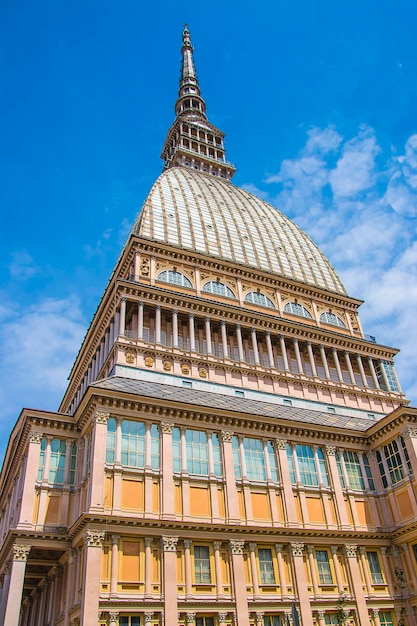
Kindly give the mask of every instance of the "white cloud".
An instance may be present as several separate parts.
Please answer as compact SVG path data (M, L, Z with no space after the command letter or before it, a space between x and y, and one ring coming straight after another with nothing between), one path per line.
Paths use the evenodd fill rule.
M375 184L376 175L375 168L375 159L380 150L376 142L376 137L371 129L363 129L358 135L343 145L342 155L338 160L336 166L331 172L329 178L330 184L335 198L339 197L352 197L368 189Z
M12 260L9 266L10 276L15 280L25 280L32 277L41 271L30 254L25 250L17 250L12 253Z
M68 375L86 330L86 323L83 318L78 300L74 298L57 300L52 298L40 301L27 308L23 307L12 301L6 300L2 310L2 325L0 333L0 351L2 355L0 370L2 384L0 388L0 402L3 418L0 423L0 456L7 437L23 406L52 410L56 410L66 387Z
M406 143L405 148L405 154L392 160L391 174L387 188L386 195L386 200L397 213L409 217L417 217L417 134L410 137Z

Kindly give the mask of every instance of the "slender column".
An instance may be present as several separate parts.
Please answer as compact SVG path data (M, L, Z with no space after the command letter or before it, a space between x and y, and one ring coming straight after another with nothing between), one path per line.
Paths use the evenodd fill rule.
M37 478L40 455L40 446L43 436L41 432L31 430L29 437L25 475L33 480ZM33 519L35 499L35 489L23 489L19 518L17 528L31 528L33 523Z
M280 341L280 345L284 366L285 371L290 371L286 347L285 340L284 336L280 335L279 339Z
M220 551L222 543L220 541L216 541L213 543L215 562L216 588L216 593L217 599L221 598L223 595L222 577L221 570L221 566Z
M357 558L357 545L346 544L345 547L349 572L350 576L352 595L354 596L357 606L359 622L362 626L370 626L370 622L364 592L363 593L362 579Z
M8 626L18 626L20 618L20 610L22 598L24 580L27 561L31 547L30 545L13 545L13 558L10 575L10 579L5 609L4 620L4 624Z
M115 312L114 323L114 341L116 341L118 337L119 333L120 325L120 308L117 308Z
M328 464L334 491L336 502L336 509L338 512L339 522L343 529L350 526L347 514L346 506L342 490L339 476L337 468L335 455L336 451L336 446L327 445L326 448Z
M352 384L356 384L356 382L352 366L349 352L347 351L345 351L345 359L351 381Z
M284 439L279 439L277 438L274 443L278 456L280 468L280 472L282 484L283 504L285 518L288 526L298 526L299 524L297 518L294 499L293 490L289 469L286 448L288 442Z
M379 360L379 366L387 391L390 391L390 386L386 371L385 369L383 360Z
M383 564L383 570L388 586L390 596L393 597L395 592L393 580L391 567L387 555L387 548L381 546L380 551Z
M313 591L315 595L319 595L319 590L315 563L314 552L314 547L308 544L307 549L308 557L311 575L313 587Z
M110 594L117 594L118 570L118 550L120 538L120 535L112 535L111 538L112 545L111 552L111 575L110 590Z
M117 611L110 611L109 614L109 626L117 626L118 619L119 615L119 612Z
M140 280L140 255L137 251L135 254L134 261L134 280L137 282L141 281Z
M247 472L245 455L244 444L244 440L243 436L239 436L238 438L239 444L239 450L241 467L242 475L242 479L247 479Z
M362 359L360 354L356 354L356 359L358 367L361 377L363 385L363 386L368 387L368 383L364 369Z
M226 485L226 495L225 499L227 509L226 513L229 523L236 523L240 519L238 503L238 499L234 469L234 465L232 443L233 431L222 430L221 435L223 451L224 470Z
M303 365L300 352L298 340L299 339L295 338L293 340L293 344L297 363L298 371L299 373L303 374L304 372Z
M208 355L212 355L211 334L211 328L210 319L209 317L205 317L205 333L206 337L207 353Z
M138 340L142 341L143 340L144 320L144 304L141 300L138 304L138 323L137 328Z
M195 352L195 347L196 349L195 342L195 327L194 323L195 321L195 317L193 313L189 313L189 327L190 347L190 351Z
M236 334L238 346L239 360L239 361L244 362L243 340L242 339L241 325L237 323L236 328Z
M168 536L161 537L163 553L163 589L165 604L165 612L169 617L169 626L178 626L177 584L176 577L176 562L177 558L176 551L178 541L178 537Z
M126 303L127 301L125 297L122 297L121 300L120 310L119 327L119 335L124 335L125 331L126 315Z
M74 595L74 589L73 591L75 574L74 569L76 555L76 551L74 548L70 548L68 555L67 566L66 588L65 593L65 601L64 622L64 626L69 626L69 612L72 602Z
M381 624L379 616L379 610L381 609L375 608L372 609L372 614L374 626L381 626Z
M155 343L157 344L161 344L161 307L162 306L158 305L155 308Z
M269 363L269 367L271 368L275 368L276 366L274 361L273 348L272 349L271 335L269 331L265 331L265 337L267 349Z
M372 594L372 584L370 576L369 571L366 555L366 551L365 547L361 546L360 545L359 550L360 559L362 570L364 575L367 592L368 596Z
M256 330L253 328L251 328L251 332L252 348L254 353L255 365L260 365L259 354L258 346L257 341Z
M248 544L250 556L251 569L253 588L253 592L254 598L259 597L259 585L257 568L256 557L256 543L252 542Z
M304 543L290 543L295 576L296 587L297 587L301 618L301 623L305 626L313 626L312 612L309 597L309 595L305 573L303 557Z
M219 626L226 626L226 624L228 613L226 612L222 612L218 613L218 618Z
M344 592L342 579L341 575L341 571L340 564L338 556L338 546L331 546L331 550L333 562L334 570L335 572L337 585L338 589L338 593L341 594Z
M110 322L109 331L109 351L110 351L114 343L115 339L115 333L114 329L115 325L115 321L113 317Z
M229 354L227 340L227 334L226 321L222 320L221 320L220 324L222 341L223 351L223 357L225 358L229 358Z
M94 419L94 426L92 431L91 452L91 469L89 485L89 489L90 497L88 505L90 510L102 510L104 503L104 484L105 476L103 470L105 463L106 448L107 428L107 424L110 414L102 411L96 411Z
M180 437L181 459L181 472L184 473L188 473L187 462L187 456L186 433L186 429L185 427L181 427L180 432Z
M145 553L145 599L149 599L152 598L151 583L151 577L152 565L151 561L152 557L152 553L153 537L144 537Z
M321 610L317 612L317 618L319 626L325 626L326 622L325 621L325 611Z
M81 624L88 625L92 625L97 623L97 619L99 606L100 584L100 577L98 573L100 569L102 553L102 547L105 535L105 531L99 531L87 529L84 536L84 544L83 575L84 587L81 599L81 611L80 609Z
M173 337L173 348L177 348L179 347L178 342L178 310L174 309L172 311L172 317Z
M263 617L264 619L264 612L260 611L257 611L255 617L256 626L263 626L264 622Z
M282 552L283 548L283 544L275 544L277 559L278 566L279 582L281 595L284 596L287 592L284 566Z
M373 361L371 356L368 356L367 358L368 364L371 374L374 384L376 389L380 389L379 381L378 380L374 366Z
M174 493L174 481L172 468L173 466L172 443L172 433L173 423L169 422L162 422L160 428L161 428L162 442L162 451L161 458L163 459L162 474L162 513L164 517L174 517L175 512Z
M312 345L310 341L308 341L307 344L307 348L310 364L312 371L314 377L317 377L317 370L313 352Z
M5 567L5 571L4 575L3 584L0 603L0 624L5 624L4 619L9 592L10 586L10 565L8 562ZM32 612L33 614L33 609Z
M183 540L184 548L185 573L186 597L191 598L192 596L192 579L191 556L191 550L192 540L188 539Z
M235 597L237 620L238 626L249 626L249 619L248 602L246 592L246 583L244 573L243 551L244 547L244 541L235 540L231 540L229 542L231 554L232 575L234 584L233 586Z
M44 460L42 476L42 482L45 483L49 482L49 471L50 467L51 449L52 436L47 436L46 439L46 445L44 457Z
M325 371L325 375L328 380L332 379L331 378L325 349L323 345L320 345L319 350L320 348L320 353L323 365Z
M332 353L334 362L336 369L339 381L344 382L339 360L338 353L336 347L332 347Z

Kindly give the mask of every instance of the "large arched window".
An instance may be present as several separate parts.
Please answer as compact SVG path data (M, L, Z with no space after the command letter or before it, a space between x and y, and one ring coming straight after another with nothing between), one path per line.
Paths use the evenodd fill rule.
M236 297L232 291L228 286L221 282L215 281L212 281L205 283L202 289L203 292L226 297L230 298L234 298Z
M269 308L275 308L275 306L271 299L261 293L252 291L246 294L245 298L245 302Z
M329 312L323 312L320 316L320 321L325 323L331 325L337 326L342 328L346 328L346 326L342 319L333 313Z
M171 270L167 270L160 273L157 278L158 280L172 284L189 288L192 288L193 286L190 280L183 274L179 272Z
M293 314L294 315L301 316L310 319L312 319L312 315L310 313L305 307L298 303L294 302L289 302L285 304L284 308L284 312Z

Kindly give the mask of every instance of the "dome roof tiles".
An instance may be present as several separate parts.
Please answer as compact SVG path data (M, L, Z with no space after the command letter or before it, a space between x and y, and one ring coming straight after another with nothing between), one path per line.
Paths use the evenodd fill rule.
M154 184L134 225L133 234L152 240L261 270L341 294L346 292L338 276L322 252L300 228L270 204L220 178L184 167L173 167L163 172Z

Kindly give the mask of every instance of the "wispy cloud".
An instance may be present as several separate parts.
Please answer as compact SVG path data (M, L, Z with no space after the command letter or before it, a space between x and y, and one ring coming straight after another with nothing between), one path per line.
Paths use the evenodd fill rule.
M10 265L9 264L10 277L15 280L26 280L40 273L40 269L32 257L27 250L15 250L12 254L12 259Z
M324 129L314 128L309 131L305 144L295 158L284 160L276 174L269 174L265 182L269 201L297 222L320 246L341 276L350 294L366 299L360 314L366 332L377 336L378 341L401 348L401 352L396 360L399 377L407 394L417 405L417 383L415 379L417 360L414 347L417 343L417 325L415 321L417 305L417 220L409 219L417 216L417 135L411 136L406 143L402 155L384 154L373 129L363 126L354 137L342 137L333 126Z

